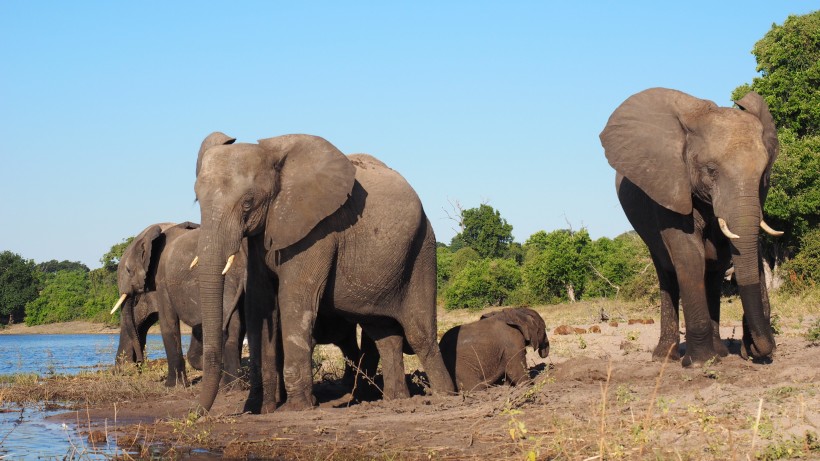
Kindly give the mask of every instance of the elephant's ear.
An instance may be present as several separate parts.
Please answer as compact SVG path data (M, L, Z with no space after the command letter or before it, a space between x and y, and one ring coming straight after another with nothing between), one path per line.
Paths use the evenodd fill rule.
M527 345L534 345L533 341L537 340L537 327L534 321L521 308L508 308L500 311L492 312L482 315L480 320L491 319L503 322L510 326L519 330Z
M232 144L237 140L221 132L213 132L202 141L198 154L196 166L196 175L198 176L200 170L203 153L211 147L218 145L225 145Z
M779 152L779 142L777 136L777 130L772 116L765 100L757 93L752 91L748 93L742 98L734 103L742 109L754 115L761 121L763 129L763 143L767 150L769 157L767 172L769 172ZM767 183L768 181L768 174L764 176ZM768 187L768 183L764 186Z
M162 233L162 227L159 225L152 225L136 236L123 255L123 261L127 264L129 275L135 279L132 282L133 286L138 286L145 290L152 254L152 249L154 242Z
M687 134L686 119L717 106L710 101L702 100L675 90L660 88L652 88L631 96L613 112L600 136L608 162L619 173L626 177L662 206L681 214L689 214L692 209L692 190L684 155Z
M279 191L268 210L265 232L265 249L276 250L285 248L304 238L317 224L340 208L347 201L355 182L355 167L337 148L322 138L305 135L287 135L278 137L259 140L259 146L273 153L277 160L275 167L280 169L280 184Z

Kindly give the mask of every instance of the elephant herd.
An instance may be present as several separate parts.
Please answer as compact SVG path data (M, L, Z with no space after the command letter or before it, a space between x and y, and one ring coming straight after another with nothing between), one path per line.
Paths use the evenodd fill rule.
M193 327L187 360L203 372L197 408L204 413L210 409L221 387L232 385L241 374L241 347L246 335L249 352L247 379L251 385L244 409L251 412L310 408L316 404L313 393L312 354L315 343L337 344L346 358L345 382L351 384L359 372L372 382L380 363L385 400L408 397L403 354L417 354L433 392L446 394L485 387L505 380L517 385L530 377L523 352L529 345L545 358L550 350L543 318L530 308L510 308L484 315L479 321L454 327L437 342L436 295L436 238L417 194L402 176L377 159L367 154L344 155L324 138L306 135L286 135L243 144L217 131L200 143L194 189L201 212L201 223L149 225L127 248L118 265L118 285L122 309L117 364L142 361L147 329L158 319L168 360L167 385L188 384L181 348L180 321ZM729 353L718 332L721 278L733 264L744 311L741 356L762 359L771 357L775 347L758 243L758 228L777 235L764 221L762 211L778 146L773 120L763 99L753 92L736 102L739 108L725 108L671 89L653 88L631 96L614 111L600 137L608 161L615 170L617 195L631 224L649 247L661 288L661 333L653 358L680 360L683 366L698 365ZM681 301L686 316L685 353L680 355L679 312Z

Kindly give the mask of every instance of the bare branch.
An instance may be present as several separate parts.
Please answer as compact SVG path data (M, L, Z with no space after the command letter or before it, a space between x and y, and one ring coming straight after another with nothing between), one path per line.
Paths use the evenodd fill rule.
M591 262L588 262L588 264L595 274L603 280L610 286L616 290L616 297L618 296L620 289L620 287L614 284L600 272L597 270Z

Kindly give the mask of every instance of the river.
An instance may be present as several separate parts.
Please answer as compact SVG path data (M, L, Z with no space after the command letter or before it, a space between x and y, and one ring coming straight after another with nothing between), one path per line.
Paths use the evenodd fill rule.
M119 334L73 334L69 335L0 335L0 375L32 373L45 377L56 374L76 374L83 371L99 369L113 364L119 338ZM70 425L58 424L46 421L46 417L62 411L44 403L23 407L2 403L2 387L0 387L0 459L6 460L29 459L109 459L117 454L123 454L111 443L93 446ZM149 359L163 358L165 354L160 335L148 335L146 350ZM183 336L183 349L187 350L189 337Z

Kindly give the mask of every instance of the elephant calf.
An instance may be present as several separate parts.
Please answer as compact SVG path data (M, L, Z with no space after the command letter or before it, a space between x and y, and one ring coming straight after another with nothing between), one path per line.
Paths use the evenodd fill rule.
M499 382L504 378L514 385L530 378L526 362L525 346L532 346L543 359L549 355L549 345L545 324L539 313L527 308L509 308L485 314L478 321L454 327L445 333L440 342L440 349L446 366L457 388L461 390L471 390L482 389Z

